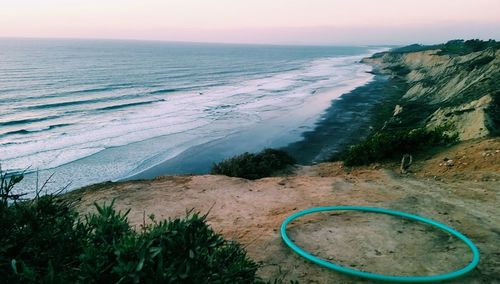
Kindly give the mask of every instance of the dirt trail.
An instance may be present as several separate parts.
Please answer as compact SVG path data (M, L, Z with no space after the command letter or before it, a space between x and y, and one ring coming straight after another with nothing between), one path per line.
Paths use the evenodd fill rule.
M91 203L109 201L115 198L118 210L130 209L130 221L135 225L142 225L144 213L154 214L156 218L183 217L187 209L193 208L201 213L210 211L209 220L213 227L227 238L236 240L245 245L251 257L263 265L258 274L266 279L283 277L287 280L298 280L302 283L372 283L327 270L303 260L288 249L282 242L279 235L279 227L282 221L293 212L315 206L332 205L361 205L397 209L427 217L451 226L465 234L476 243L482 255L479 267L466 277L449 283L500 283L500 154L482 155L483 148L488 148L491 154L500 148L500 141L496 139L473 144L462 144L449 150L446 155L479 155L482 160L475 170L466 166L467 175L460 173L460 167L448 166L445 174L435 170L431 175L428 170L440 165L443 153L416 164L414 174L403 176L390 169L365 168L346 171L339 163L325 164L297 169L296 176L267 178L255 181L219 176L191 176L163 177L150 181L99 184L68 195L80 199L79 209L84 212L94 209ZM367 271L400 275L418 274L423 275L446 272L464 265L471 259L471 255L464 245L453 238L428 226L383 215L348 212L321 214L299 220L289 226L289 234L298 244L322 257L343 265Z

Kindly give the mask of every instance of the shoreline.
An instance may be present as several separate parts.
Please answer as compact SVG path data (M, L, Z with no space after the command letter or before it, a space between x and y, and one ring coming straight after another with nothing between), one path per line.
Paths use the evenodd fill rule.
M291 132L299 133L295 142L287 143L286 138L269 140L264 137L258 137L255 131L249 130L241 131L220 139L192 147L171 159L167 160L142 171L118 180L122 181L146 179L152 179L159 176L168 175L208 174L214 162L246 152L257 152L263 149L261 145L267 144L269 148L278 148L286 151L296 158L298 164L309 165L325 159L332 149L341 149L365 137L368 133L369 127L372 123L373 112L377 105L384 103L386 95L379 95L386 89L393 88L391 82L386 75L375 75L373 79L365 84L328 101L329 107L319 114L311 127L306 127L306 132L301 129L292 129ZM340 135L331 139L331 132L325 134L325 131L338 131ZM283 130L283 135L290 135L289 130Z
M288 145L282 149L294 156L299 164L309 165L323 162L351 145L355 144L368 135L373 129L377 129L386 117L387 113L382 113L381 109L392 108L392 97L401 95L401 87L399 81L387 75L374 73L375 77L372 81L353 90L341 96L338 100L332 101L330 107L325 111L320 120L316 123L315 128L311 131L304 132L302 140Z

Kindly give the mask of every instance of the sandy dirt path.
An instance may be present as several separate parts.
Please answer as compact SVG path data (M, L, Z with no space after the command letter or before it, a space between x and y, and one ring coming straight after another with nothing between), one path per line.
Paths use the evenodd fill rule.
M429 176L429 169L439 166L443 153L416 165L417 173L403 176L390 169L365 168L347 171L337 163L298 168L295 176L266 178L254 181L222 176L189 176L163 177L150 181L136 181L95 185L68 195L79 200L78 210L85 212L93 210L92 203L116 200L117 208L124 211L130 208L129 221L137 226L143 223L143 215L153 214L159 219L185 216L186 210L191 209L205 213L210 210L209 221L213 228L227 238L239 241L245 246L250 256L262 265L259 275L266 279L283 278L287 280L298 280L302 283L372 283L330 271L310 263L296 255L281 242L279 228L282 221L293 212L311 207L329 205L360 205L396 209L430 218L451 226L466 235L475 242L482 254L480 265L469 275L449 283L500 283L500 173L495 165L500 165L500 154L483 155L485 150L495 154L495 147L500 148L500 142L497 140L469 148L465 145L451 149L447 155L481 155L484 166L477 169L476 179L472 178L470 169L466 169L468 174L460 178L460 166L441 173L435 169ZM384 215L349 212L340 212L316 215L300 219L289 226L288 232L296 243L321 257L343 265L367 271L397 275L426 275L446 272L467 265L472 255L464 245L452 237L429 226Z

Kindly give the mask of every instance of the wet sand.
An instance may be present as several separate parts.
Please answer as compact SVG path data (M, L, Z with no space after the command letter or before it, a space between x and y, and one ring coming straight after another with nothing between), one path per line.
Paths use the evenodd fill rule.
M395 82L386 76L377 75L373 81L350 92L340 97L339 99L332 102L330 107L322 116L312 131L305 132L301 141L289 145L283 148L297 159L298 163L305 165L321 162L327 159L350 145L354 144L369 134L372 128L378 128L378 123L375 117L380 106L384 104L388 97L399 91Z

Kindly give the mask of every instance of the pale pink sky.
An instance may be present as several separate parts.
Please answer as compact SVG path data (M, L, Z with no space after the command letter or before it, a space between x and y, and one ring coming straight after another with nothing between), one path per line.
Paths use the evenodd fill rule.
M135 0L0 0L0 37L51 37L96 38L148 39L155 40L261 43L338 44L372 44L421 42L426 43L443 41L454 38L500 38L500 0L347 0Z

